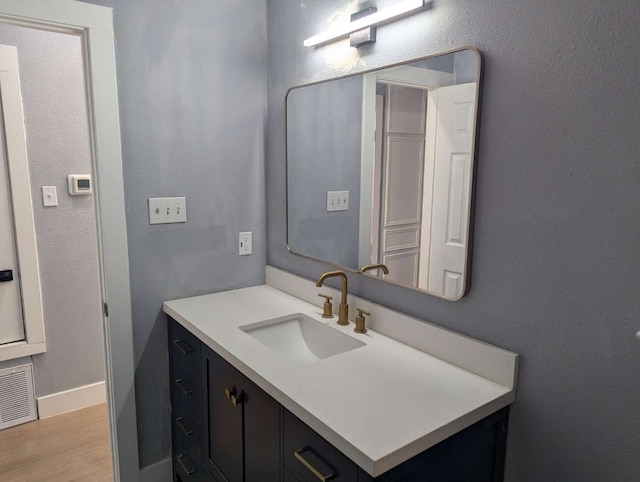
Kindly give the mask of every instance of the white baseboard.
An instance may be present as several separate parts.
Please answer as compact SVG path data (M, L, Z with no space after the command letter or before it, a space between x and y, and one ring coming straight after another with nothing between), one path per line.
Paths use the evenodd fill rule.
M105 381L88 385L57 393L37 398L39 418L43 419L106 402L106 390Z
M139 482L172 482L173 478L172 467L172 461L170 458L145 467L140 470Z

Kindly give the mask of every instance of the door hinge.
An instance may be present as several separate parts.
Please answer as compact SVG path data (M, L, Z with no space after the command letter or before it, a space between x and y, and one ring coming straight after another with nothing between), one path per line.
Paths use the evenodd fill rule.
M103 304L104 314L107 318L109 315L109 310L108 305L105 301Z

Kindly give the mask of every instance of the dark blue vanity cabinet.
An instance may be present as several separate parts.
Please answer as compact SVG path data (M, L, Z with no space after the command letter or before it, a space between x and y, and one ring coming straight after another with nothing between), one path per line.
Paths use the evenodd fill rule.
M502 482L503 478L508 414L508 407L491 415L374 479L333 446L174 320L169 318L169 343L170 359L174 482L316 482L320 481L353 482Z

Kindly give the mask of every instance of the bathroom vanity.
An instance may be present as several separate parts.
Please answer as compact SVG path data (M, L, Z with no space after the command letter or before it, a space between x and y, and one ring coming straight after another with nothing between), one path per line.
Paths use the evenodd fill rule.
M319 480L368 481L502 481L509 405L515 398L517 355L412 318L355 297L348 298L353 310L358 306L372 313L367 334L353 333L354 324L339 328L334 319L323 319L316 287L310 282L268 266L265 285L164 303L169 323L174 481L315 481ZM322 287L322 292L334 296L336 290Z

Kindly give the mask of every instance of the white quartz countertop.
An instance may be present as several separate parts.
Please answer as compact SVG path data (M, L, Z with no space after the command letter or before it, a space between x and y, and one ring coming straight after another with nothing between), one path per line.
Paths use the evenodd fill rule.
M295 415L316 431L372 476L378 476L450 436L511 403L515 397L515 390L463 369L369 329L366 334L353 333L354 324L344 327L336 325L337 316L329 320L321 318L321 308L266 285L171 301L164 303L164 311L185 327ZM243 325L293 314L303 313L348 335L366 342L365 346L308 364L292 363L238 328Z

